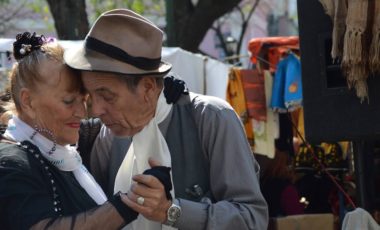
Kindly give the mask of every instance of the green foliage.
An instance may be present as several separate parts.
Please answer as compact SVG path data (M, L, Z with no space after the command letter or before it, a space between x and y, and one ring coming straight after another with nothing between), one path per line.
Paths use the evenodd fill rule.
M45 25L45 28L49 31L54 31L55 29L51 14L50 9L46 0L34 0L32 1L26 1L26 7L27 7L32 11L40 15L42 20Z
M42 14L43 12L43 5L47 5L46 1L40 0L36 0L34 1L30 1L26 2L26 6L32 10L34 12L38 14Z
M140 14L143 14L145 9L145 6L142 0L135 0L132 5L132 8L131 9Z
M88 6L90 10L90 22L92 22L102 13L109 10L117 8L125 8L130 9L140 14L164 15L165 11L165 0L87 0Z

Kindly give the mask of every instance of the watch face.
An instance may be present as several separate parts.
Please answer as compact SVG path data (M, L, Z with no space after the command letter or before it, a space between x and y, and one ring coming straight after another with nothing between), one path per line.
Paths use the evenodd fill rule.
M176 221L179 217L181 213L181 211L179 207L173 206L168 210L168 219L171 221Z

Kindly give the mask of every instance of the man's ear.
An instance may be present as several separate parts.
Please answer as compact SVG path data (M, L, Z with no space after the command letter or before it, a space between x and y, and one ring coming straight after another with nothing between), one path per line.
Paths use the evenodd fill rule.
M33 100L33 96L31 93L30 89L26 88L22 88L20 91L20 95L19 100L21 111L26 114L29 118L34 119L35 117L35 110Z
M154 89L156 86L157 88L156 79L155 81L154 77L144 76L143 78L142 76L141 82L143 85L145 91L148 91Z
M159 93L160 90L157 83L155 78L154 77L144 76L140 81L142 89L143 90L145 99L152 100L150 99L156 98Z

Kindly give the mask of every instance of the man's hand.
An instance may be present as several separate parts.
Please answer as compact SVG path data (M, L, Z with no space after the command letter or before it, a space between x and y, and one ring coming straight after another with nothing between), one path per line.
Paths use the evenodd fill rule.
M136 183L132 184L127 196L122 196L123 202L133 209L141 214L146 218L150 220L162 223L166 222L167 216L167 210L171 205L171 201L167 199L164 186L162 184L156 177L149 175L138 174L140 175L136 175L132 178ZM151 167L160 166L160 163L150 158L149 163ZM137 203L137 199L140 197L144 197L144 201L142 205Z

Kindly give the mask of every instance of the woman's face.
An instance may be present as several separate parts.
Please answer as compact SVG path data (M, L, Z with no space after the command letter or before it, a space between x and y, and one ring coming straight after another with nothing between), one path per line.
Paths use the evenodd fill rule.
M79 134L80 120L85 117L86 113L85 100L85 96L80 89L80 76L76 76L69 68L62 64L52 60L48 60L41 63L40 73L44 80L44 82L37 82L35 90L30 90L30 100L33 117L31 120L32 123L40 128L49 130L54 134L54 138L44 131L40 133L51 140L55 138L58 144L63 145L76 143L79 138Z

